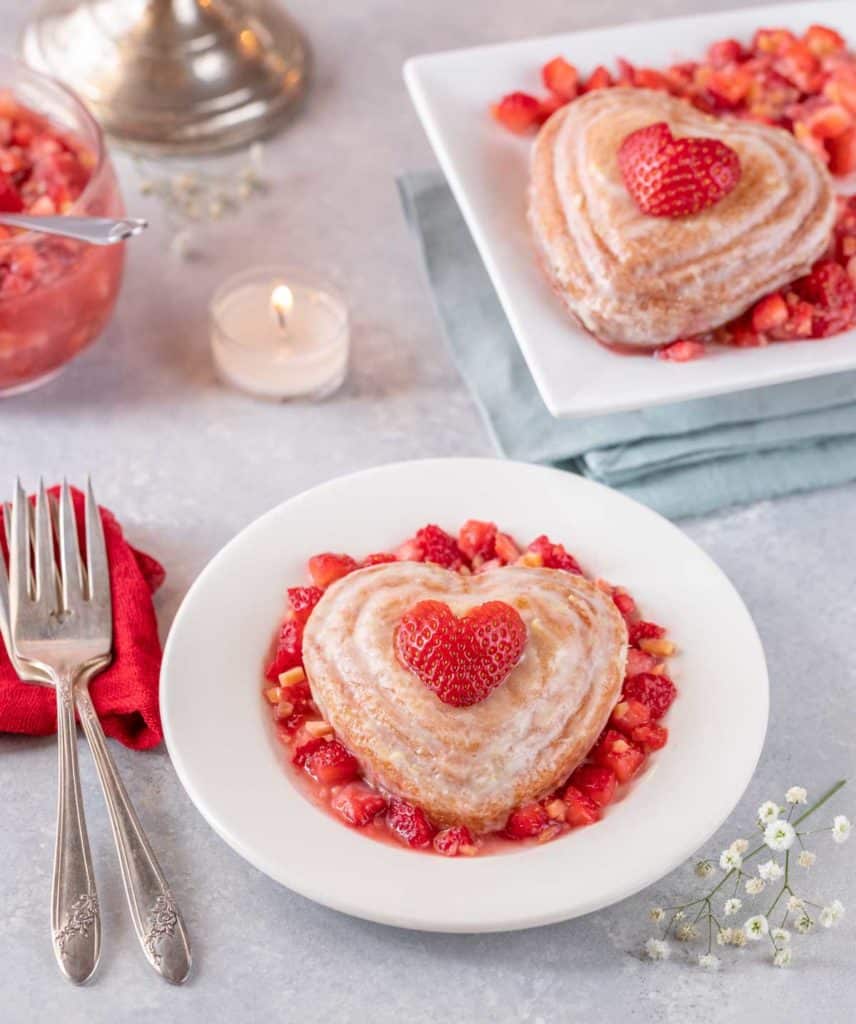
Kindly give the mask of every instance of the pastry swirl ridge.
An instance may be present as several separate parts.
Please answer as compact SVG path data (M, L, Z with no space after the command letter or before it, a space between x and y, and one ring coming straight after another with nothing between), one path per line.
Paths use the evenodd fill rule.
M714 118L661 91L615 88L592 92L555 112L541 129L532 150L528 216L539 257L553 286L569 312L600 339L629 346L651 347L708 331L738 316L756 301L806 273L828 244L835 215L835 199L829 172L787 131L754 122ZM712 137L724 142L738 153L742 176L733 191L718 203L693 215L674 219L648 216L640 211L624 186L616 154L625 136L642 127L665 120L675 136Z
M501 828L514 807L547 794L565 779L593 746L619 695L625 668L627 637L625 624L610 597L584 578L563 571L511 566L467 577L429 564L400 562L380 565L354 572L330 586L313 611L306 626L303 644L304 663L315 703L374 783L421 806L437 825L464 824L478 832ZM480 703L465 708L444 704L394 656L394 632L404 612L426 598L445 601L458 616L487 601L502 600L516 608L527 626L527 641L522 658L505 681Z

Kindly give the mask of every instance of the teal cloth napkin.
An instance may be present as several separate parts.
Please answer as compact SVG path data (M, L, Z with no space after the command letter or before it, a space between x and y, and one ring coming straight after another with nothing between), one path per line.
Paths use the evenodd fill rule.
M520 352L468 230L448 187L439 172L422 172L400 176L398 184L405 213L420 246L436 307L456 362L501 453L516 459L554 464L615 487L672 518L704 514L718 508L856 480L856 372L850 372L659 407L576 420L557 420L546 409Z

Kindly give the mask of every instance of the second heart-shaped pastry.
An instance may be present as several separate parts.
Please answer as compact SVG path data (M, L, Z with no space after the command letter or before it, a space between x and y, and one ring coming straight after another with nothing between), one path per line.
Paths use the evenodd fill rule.
M788 131L750 121L711 117L661 91L616 88L592 92L558 110L541 129L532 151L529 218L538 254L553 286L569 311L600 339L631 346L652 347L707 331L736 317L764 295L776 291L807 272L828 245L835 215L835 200L829 172ZM717 141L737 155L740 177L720 190L722 197L687 216L655 216L642 211L630 191L641 193L629 167L620 167L619 154L627 138L647 127L661 127L684 150L688 139ZM686 173L680 187L692 188Z
M368 777L391 792L421 806L437 825L463 824L479 832L501 828L514 807L545 795L565 780L594 744L619 695L624 673L627 637L624 621L610 597L582 577L562 571L511 566L467 577L432 565L406 562L380 565L352 573L330 586L311 614L303 638L304 663L314 699L338 735L359 760ZM395 638L406 615L424 601L441 602L459 619L478 607L498 601L518 616L525 630L521 653L514 651L503 671L508 674L468 707L446 703L399 657ZM520 639L515 627L503 638Z

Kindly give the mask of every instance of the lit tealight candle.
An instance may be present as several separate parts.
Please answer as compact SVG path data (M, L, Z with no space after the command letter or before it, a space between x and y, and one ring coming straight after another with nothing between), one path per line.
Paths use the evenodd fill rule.
M349 330L347 310L343 301L329 286L310 279L302 272L263 267L243 272L228 280L215 292L210 309L212 354L221 377L242 390L269 399L322 398L336 390L345 379L349 349Z

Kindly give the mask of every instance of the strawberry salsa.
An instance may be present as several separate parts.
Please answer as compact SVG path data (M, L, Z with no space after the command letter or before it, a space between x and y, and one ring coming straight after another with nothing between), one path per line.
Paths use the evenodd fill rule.
M560 788L542 800L515 809L501 832L475 836L465 826L435 828L421 808L381 790L363 778L359 762L336 736L314 703L302 662L302 635L310 614L328 586L351 572L367 566L396 561L430 562L467 575L510 564L541 567L585 575L577 561L563 546L542 535L524 548L494 524L470 519L455 536L430 523L393 551L371 554L359 561L348 555L327 552L313 556L307 563L311 584L287 589L287 612L275 640L265 674L264 694L300 789L313 801L349 825L376 839L447 856L463 856L512 850L520 843L540 844L601 819L604 809L642 769L649 754L665 746L669 732L661 721L678 693L666 670L666 659L676 652L663 627L642 618L631 594L598 578L593 582L611 597L627 624L629 645L623 690L607 724L586 759ZM437 694L442 699L462 705L486 695Z
M591 90L619 86L662 90L686 100L706 113L751 120L787 129L839 178L856 172L856 56L848 50L845 39L832 28L812 24L801 37L784 28L759 28L748 45L730 37L711 44L702 60L680 62L661 69L637 67L619 57L615 73L601 65L585 75L559 55L541 68L547 96L539 97L523 92L509 93L491 108L494 118L513 133L534 131L556 110ZM657 357L680 363L703 355L711 344L743 348L758 347L779 341L822 338L856 327L856 198L839 196L837 221L827 250L808 275L763 298L741 316L703 335L679 339L654 351Z
M8 94L0 94L0 212L50 215L67 213L90 181L95 161L93 154L75 139L55 128L41 115L19 104ZM0 250L0 296L21 294L63 269L61 253L68 250L62 246L43 249L22 245L7 255ZM0 243L19 233L0 224Z
M15 391L49 375L95 338L105 326L118 293L123 267L123 247L99 248L68 239L36 234L0 226L0 391ZM97 152L79 137L53 123L39 113L19 103L11 93L0 91L0 212L49 215L70 213L85 203L84 214L110 216L123 212L118 187L109 162L99 163Z

